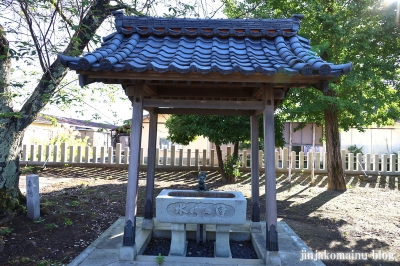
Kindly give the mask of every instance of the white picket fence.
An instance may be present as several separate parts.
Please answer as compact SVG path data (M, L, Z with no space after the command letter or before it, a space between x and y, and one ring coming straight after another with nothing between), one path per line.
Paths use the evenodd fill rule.
M116 149L103 147L84 147L80 146L76 147L72 146L67 147L65 142L61 146L23 145L20 163L22 167L23 165L49 166L61 166L65 165L87 167L127 167L129 163L129 148L121 149L121 145L117 144ZM156 169L171 170L177 171L184 170L217 170L218 166L216 153L213 149L209 152L202 150L181 149L177 150L173 145L170 150L164 149L160 150L156 149ZM400 175L400 166L399 162L400 154L384 154L380 155L376 154L355 154L349 153L345 150L342 150L342 165L346 174L371 174ZM288 172L289 167L295 172L311 173L313 166L315 174L323 174L327 173L326 166L326 153L315 152L313 157L312 151L307 153L301 152L297 154L293 150L289 155L288 148L275 151L275 162L276 172ZM240 152L242 161L240 171L250 171L251 152L245 150ZM144 156L143 147L141 150L140 163L141 169L146 169L147 156ZM263 159L263 151L259 150L259 165L260 171L264 169ZM223 157L232 153L231 147L228 147Z

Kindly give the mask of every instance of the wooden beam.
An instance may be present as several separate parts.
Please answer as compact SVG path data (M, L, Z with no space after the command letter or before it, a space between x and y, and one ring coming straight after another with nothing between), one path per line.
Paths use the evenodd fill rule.
M156 108L156 112L159 114L186 114L207 115L221 115L242 116L250 116L254 114L254 111L250 110L234 110L212 109L198 109L178 108Z
M147 71L139 73L128 71L122 71L118 72L110 71L93 71L77 70L76 72L79 74L85 75L89 78L105 80L109 79L132 80L147 80L156 81L160 80L183 81L218 82L247 83L265 83L286 84L290 83L302 85L307 84L316 84L323 80L330 80L333 78L327 77L322 77L317 75L311 76L304 76L300 74L294 76L290 76L280 73L270 76L265 75L261 73L255 73L251 75L246 75L239 73L234 73L227 75L216 72L206 73L208 74L202 74L195 72L184 73L170 72L159 73L155 71Z
M152 107L180 108L201 109L218 109L241 110L263 110L263 101L223 101L201 100L176 100L166 99L168 100L162 99L144 99L143 104L143 108Z
M206 86L202 87L196 86L193 83L192 86L187 86L183 87L181 86L177 87L165 86L161 87L157 87L157 95L161 97L168 97L172 96L183 97L238 97L244 97L248 98L252 97L252 90L247 88L239 87L234 88L226 86L219 86L212 84L216 87L210 87Z
M284 99L285 97L285 91L283 89L279 89L275 88L274 91L274 98L277 99Z
M135 84L128 83L124 82L122 82L121 85L126 88L125 90L125 94L128 96L133 96L134 94L134 89L139 86L144 89L144 95L149 96L153 96L157 95L157 89L151 88L147 85L141 82L135 82Z

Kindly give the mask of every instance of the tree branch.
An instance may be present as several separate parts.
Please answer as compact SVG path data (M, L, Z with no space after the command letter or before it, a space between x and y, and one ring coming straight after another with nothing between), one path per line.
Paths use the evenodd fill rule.
M61 62L57 59L50 65L49 69L43 68L43 74L33 93L21 108L22 117L19 121L18 126L19 130L23 130L34 120L37 115L49 101L54 94L61 81L67 73L68 69L60 63ZM111 0L100 0L95 3L96 4L91 6L89 10L80 22L78 27L71 39L63 54L70 55L75 55L82 52L85 47L92 39L96 31L106 18L110 15L112 7L109 4ZM33 32L31 32L33 38L34 37Z
M37 50L38 54L39 61L42 68L42 71L45 72L46 70L45 64L44 64L43 60L43 56L41 53L41 51L39 43L35 33L32 26L32 19L28 11L28 4L24 1L19 1L20 7L25 17L28 24L29 31L32 39L33 39L36 50Z

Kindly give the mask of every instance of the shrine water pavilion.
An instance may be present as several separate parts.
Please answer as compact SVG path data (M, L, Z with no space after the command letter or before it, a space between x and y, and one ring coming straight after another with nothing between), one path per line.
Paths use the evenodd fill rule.
M251 172L252 187L251 204L251 222L260 223L259 185L260 177L258 162L258 116L263 115L266 210L266 250L271 251L278 251L276 187L274 132L274 111L291 88L313 87L324 92L329 91L329 81L351 71L352 63L334 64L323 60L313 52L309 40L297 35L303 15L296 14L286 19L212 19L160 18L141 16L125 16L122 11L113 12L116 31L103 38L103 43L96 50L78 57L59 55L59 60L79 75L79 83L83 86L96 82L107 84L120 84L131 101L133 109L131 132L129 166L123 247L131 247L135 246L135 234L141 136L143 111L148 111L150 115L149 148L148 153L145 218L151 225L154 216L153 211L157 121L158 114L184 114L248 116L251 121L251 149L252 153Z

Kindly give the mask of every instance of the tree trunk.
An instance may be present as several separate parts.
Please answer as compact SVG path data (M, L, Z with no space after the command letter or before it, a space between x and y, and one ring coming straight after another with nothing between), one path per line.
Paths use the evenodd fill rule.
M228 181L224 171L224 165L222 155L221 147L218 145L216 145L216 149L218 162L218 168L221 175L222 182L226 182Z
M344 178L344 174L341 162L340 141L337 109L335 104L331 104L324 112L325 120L326 141L327 157L328 184L328 190L346 191L346 186ZM327 94L329 96L334 96L334 91L328 91Z
M19 180L20 172L19 161L20 143L24 132L14 130L17 124L11 120L13 119L2 119L2 127L0 127L0 139L2 140L0 143L0 213L10 210L16 209L20 204L23 197L19 189ZM5 120L8 120L7 126L3 127Z
M9 210L14 210L19 206L21 195L18 185L19 181L19 144L23 133L16 130L18 121L14 116L12 105L12 97L10 96L9 83L11 64L8 42L3 28L0 24L0 107L0 189L0 213Z
M234 145L234 149L233 156L237 158L239 157L239 142L235 142Z
M19 112L14 110L12 102L12 90L10 84L11 58L9 51L9 47L5 32L0 24L0 141L0 212L11 211L17 208L20 204L23 197L18 187L20 171L19 166L19 160L20 144L25 130L32 122L54 94L58 86L66 74L68 69L62 65L58 59L54 61L51 65L47 67L35 89L22 107ZM109 5L110 0L102 0L96 2L85 15L80 22L79 28L74 34L64 52L66 55L81 53L86 46L90 41L98 28L111 11L122 7L113 7ZM20 8L27 8L25 1ZM29 16L29 11L24 13ZM35 34L31 32L33 39Z

